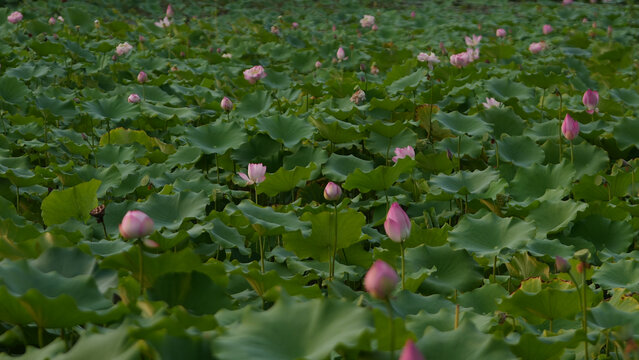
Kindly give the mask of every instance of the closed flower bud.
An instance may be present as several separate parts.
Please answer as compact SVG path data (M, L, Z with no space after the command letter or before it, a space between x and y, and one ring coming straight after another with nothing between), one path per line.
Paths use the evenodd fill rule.
M506 31L502 28L500 28L496 30L496 35L497 37L501 37L502 38L506 36Z
M141 211L134 210L132 211L128 211L123 218L121 223L119 226L119 231L123 238L128 239L145 237L153 232L154 222L148 215Z
M388 212L384 225L385 232L390 239L395 242L403 242L409 237L411 230L411 222L408 216L397 202L394 202Z
M377 260L368 271L364 279L364 287L373 297L384 300L388 298L397 285L399 279L397 274L392 267L382 260Z
M329 182L326 186L324 190L324 197L326 200L333 201L338 200L341 196L342 192L341 187L333 182Z
M140 83L144 83L148 81L148 77L146 73L144 71L140 71L137 77L137 81Z
M561 127L562 134L570 141L574 139L579 133L580 129L579 128L579 123L572 118L569 114L566 114L566 115Z
M416 346L414 342L410 339L408 339L405 344L404 348L402 350L399 360L424 360L423 356Z
M597 91L594 91L590 89L588 89L584 94L582 100L583 104L586 106L587 110L588 113L592 114L596 110L599 100L599 96Z
M543 34L546 35L552 32L553 30L552 26L548 24L544 24L546 25L543 25L542 30Z
M224 97L221 101L220 105L222 109L228 112L232 110L233 108L233 104L231 100L227 97Z
M166 13L166 17L170 17L169 18L174 16L174 12L171 5L170 4L167 6Z
M323 64L319 61L316 61L315 66L316 69L319 69L322 65Z
M128 100L129 103L135 104L140 102L140 98L138 94L137 94L134 93L129 95Z
M48 21L49 25L55 25L56 23L56 19L54 17L50 17Z

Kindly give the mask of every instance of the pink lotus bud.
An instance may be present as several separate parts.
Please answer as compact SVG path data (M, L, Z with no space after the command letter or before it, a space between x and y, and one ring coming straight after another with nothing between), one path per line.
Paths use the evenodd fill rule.
M336 26L334 25L332 25L332 31L335 32L336 30Z
M416 16L416 15L415 11L411 11L410 16L411 18L415 18Z
M8 21L13 24L17 24L19 22L23 19L23 15L18 11L14 11L16 12L11 13L7 18Z
M555 263L557 272L566 273L570 272L571 266L567 260L560 256L556 256L556 261Z
M412 146L406 146L408 147L401 148L397 147L394 151L396 155L392 157L392 161L396 163L399 159L402 159L408 156L412 159L416 158L415 157L415 153L414 150Z
M378 30L378 26L377 24L373 24L371 28L373 31L377 31Z
M218 47L216 50L217 53L220 54L222 53L222 49Z
M127 42L125 42L118 45L117 45L116 49L116 53L118 56L122 56L127 54L131 51L133 47Z
M496 36L498 37L502 37L502 38L506 36L506 30L502 28L500 28L496 30Z
M544 50L545 50L546 46L545 42L541 41L543 42L534 42L529 45L529 51L534 54L536 54Z
M315 66L316 69L319 69L322 65L323 64L319 61L316 61Z
M411 339L408 339L405 344L404 348L402 350L399 360L424 360L423 356L414 343Z
M169 4L166 9L166 17L170 17L169 18L174 16L174 12L171 5Z
M481 104L487 109L491 108L492 107L498 107L502 104L501 103L493 98L488 98L487 96L486 100L487 101Z
M115 61L113 62L117 61L118 58L117 55L113 55L112 57L112 61Z
M49 25L55 25L56 23L56 19L54 17L50 17L48 21Z
M300 26L299 25L297 22L293 22L292 24L292 28L295 29L296 29Z
M376 260L376 261L367 272L364 279L364 287L373 297L384 300L388 298L398 284L399 279L397 274L392 267L382 260Z
M341 47L337 50L336 56L339 62L340 61L345 60L346 58L344 49Z
M326 186L324 190L324 197L326 200L333 201L337 200L341 197L342 193L341 187L333 182L329 182Z
M566 138L567 139L571 141L579 134L579 123L572 118L569 114L566 114L566 115L561 127L561 130L563 134Z
M232 110L233 108L233 104L231 100L227 97L223 97L223 98L221 101L220 105L222 109L228 112Z
M363 28L372 27L375 23L375 17L370 15L364 15L364 16L360 21L360 23Z
M553 30L552 26L548 24L544 24L546 25L543 25L542 30L543 34L546 35L552 32Z
M123 238L128 239L145 237L153 232L154 222L148 215L141 211L134 210L132 211L128 211L123 218L121 223L119 226L119 231Z
M248 166L248 175L241 172L237 174L248 183L245 185L259 184L265 180L266 167L261 163L250 163Z
M137 77L137 81L142 84L148 81L148 77L146 73L144 71L140 71Z
M590 89L588 89L584 94L582 99L583 103L587 108L587 112L591 114L595 111L599 101L599 96L597 91L594 91Z
M363 102L366 98L365 92L363 90L359 89L351 96L350 101L358 105Z
M392 241L397 242L402 242L407 239L410 234L411 228L411 222L408 216L397 202L394 202L388 212L386 219L384 223L384 227L387 235Z
M243 73L244 77L250 84L254 84L259 80L265 78L267 75L264 69L261 65L258 65L244 71Z
M134 94L130 94L128 98L128 102L133 104L138 103L140 102L140 98L138 94L132 93Z

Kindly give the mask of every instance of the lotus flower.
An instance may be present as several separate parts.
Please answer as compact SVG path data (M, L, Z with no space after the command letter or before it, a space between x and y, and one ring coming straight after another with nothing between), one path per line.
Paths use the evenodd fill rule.
M48 21L49 25L55 25L56 23L56 18L52 17L50 17Z
M543 42L534 42L529 45L529 51L534 54L536 54L544 50L545 50L546 46L545 42L541 41Z
M502 38L506 36L506 30L502 28L500 28L496 30L496 35L497 37L501 37Z
M494 107L498 107L502 104L501 103L493 98L488 98L487 96L486 100L487 101L481 104L487 109Z
M418 61L423 62L428 62L429 67L432 71L433 67L433 64L441 63L438 57L432 52L430 52L430 54L423 53L425 52L420 52L417 57Z
M154 222L148 215L141 211L134 210L132 211L128 211L123 218L121 223L119 226L119 231L123 238L128 239L145 237L153 232Z
M579 123L572 118L569 114L566 114L565 118L562 124L561 129L562 133L566 138L567 139L571 141L579 134Z
M399 280L396 272L392 267L382 260L377 260L368 271L364 279L364 287L373 297L384 300L388 298L395 288Z
M140 96L138 94L132 93L134 94L130 94L128 98L128 102L133 104L141 102L140 101Z
M379 72L379 68L374 64L372 64L370 69L370 73L373 75L377 75Z
M474 47L478 46L482 38L482 36L480 35L478 36L474 34L473 33L472 38L471 38L467 36L465 37L465 41L466 45L470 47Z
M402 159L408 156L412 159L416 158L415 157L415 152L412 146L406 146L408 147L401 148L397 147L394 151L396 155L392 157L392 161L396 163L399 159Z
M372 27L375 23L375 17L370 15L364 15L364 16L360 21L360 23L363 28Z
M120 56L127 54L131 51L133 47L127 42L125 42L118 45L117 45L116 49L116 53L119 57Z
M327 200L331 201L338 200L341 196L342 192L341 187L333 182L329 182L326 186L324 190L324 198Z
M366 98L365 92L363 90L359 89L351 96L350 101L358 105L363 102Z
M341 46L336 53L337 60L341 62L341 61L346 60L349 58L345 56L345 52L343 48Z
M64 23L64 18L62 16L58 16L57 19L59 22Z
M148 76L144 71L140 71L137 77L137 81L142 84L148 81Z
M384 223L384 227L387 235L392 241L397 242L402 242L407 239L410 234L411 228L411 222L408 216L397 202L394 202L388 212L386 219Z
M415 18L416 16L416 15L415 11L411 11L410 16L411 18Z
M165 16L164 18L158 21L154 22L154 24L158 27L163 28L167 28L171 26L171 22L168 17Z
M544 24L542 30L543 34L546 35L552 32L553 30L552 26L548 24Z
M171 4L169 4L166 9L166 17L169 18L174 16L174 12L172 8Z
M562 4L565 5L569 5L573 3L573 0L563 0Z
M17 24L19 22L23 19L23 14L18 11L14 11L16 12L11 13L7 18L8 21L13 24Z
M322 65L323 64L319 61L316 61L315 66L316 69L319 69Z
M463 52L463 53L454 54L450 56L450 64L458 68L462 68L466 66L470 63L472 62L471 58L467 52Z
M222 109L228 112L232 110L233 108L233 104L231 100L227 97L223 97L223 98L221 101L220 105Z
M241 172L237 174L248 183L245 185L259 184L265 180L266 167L261 163L250 163L248 166L248 175Z
M595 112L597 106L599 101L599 96L597 91L594 91L590 89L588 89L584 94L582 99L583 103L587 108L587 112L591 114Z
M250 84L254 84L259 80L264 78L268 75L267 74L264 69L261 65L258 65L244 71L243 73L244 77Z
M272 34L279 35L280 33L279 28L277 26L273 25L272 27L271 25L270 31Z
M399 360L424 360L423 356L416 346L414 342L410 339L408 339L405 344L403 349L402 350Z
M292 23L292 28L295 29L297 29L299 27L299 23L295 22Z

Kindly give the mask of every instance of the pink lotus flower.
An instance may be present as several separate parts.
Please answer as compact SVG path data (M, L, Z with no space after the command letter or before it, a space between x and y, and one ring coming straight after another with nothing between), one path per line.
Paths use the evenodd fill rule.
M493 98L488 98L487 96L486 100L487 101L481 104L487 109L494 107L498 107L502 104L501 103Z
M394 202L388 212L386 219L384 223L384 227L387 235L392 241L397 242L402 242L407 239L410 234L411 228L411 222L408 216L397 202Z
M120 56L127 54L131 51L133 47L127 42L117 45L116 49L116 53L119 57Z
M375 17L370 15L364 15L364 16L360 21L360 23L363 28L372 27L375 23Z
M399 159L402 159L408 156L412 159L416 158L415 157L415 152L412 146L406 146L408 147L401 148L397 147L394 151L396 155L392 157L392 161L396 163Z
M454 67L462 68L466 66L472 62L471 58L468 53L469 52L464 52L462 53L454 54L450 56L450 61L451 65L456 66Z
M363 102L366 98L365 92L363 90L359 89L351 96L350 101L358 105Z
M141 211L134 210L132 211L128 211L123 218L121 223L119 226L119 230L122 237L126 239L141 238L153 233L154 222L148 215Z
M245 185L259 184L265 180L266 167L261 163L250 163L248 166L248 175L241 172L237 174L248 183Z
M499 37L503 38L504 37L507 35L506 32L506 30L502 28L500 28L496 30L496 36Z
M529 51L534 54L536 54L546 49L546 45L545 42L541 41L542 42L534 42L529 45Z
M279 28L277 26L273 25L272 27L271 25L270 31L272 34L279 35L280 33Z
M329 182L326 186L324 190L324 198L327 200L332 201L337 200L341 197L342 193L341 187L333 182Z
M543 34L546 35L552 32L553 30L552 26L548 24L544 24L542 30Z
M55 25L56 23L56 19L54 17L50 17L48 21L49 25Z
M166 9L166 17L169 18L174 16L174 12L172 8L171 4L169 4Z
M133 104L138 103L139 103L141 99L140 98L138 94L132 93L134 94L130 94L128 98L128 102Z
M300 26L299 25L297 22L293 22L292 24L292 28L295 29L296 29Z
M411 18L415 18L416 16L416 15L415 11L411 11L410 16Z
M582 100L583 103L586 107L588 109L587 112L591 114L595 112L599 101L599 96L597 91L594 91L590 89L588 89L584 94Z
M18 11L14 11L16 12L11 13L7 18L8 21L13 24L17 24L19 22L23 19L23 14Z
M566 115L561 127L562 134L570 141L572 141L579 133L579 123L572 118L569 114L566 114Z
M137 77L137 81L142 84L148 81L148 77L146 73L144 71L140 71Z
M315 66L316 69L319 69L322 65L323 64L319 61L316 61Z
M423 356L416 346L414 342L410 339L408 339L405 344L404 348L402 350L399 360L424 360Z
M259 80L264 78L268 75L267 74L264 69L261 65L258 65L244 71L243 73L244 77L250 84L254 84Z
M432 52L429 54L422 52L420 52L417 57L418 61L423 62L428 62L428 65L431 70L433 69L433 64L441 63L438 57Z
M164 17L164 18L158 21L154 22L155 26L162 28L167 28L171 26L171 22L168 17Z
M231 100L227 97L223 97L223 98L221 101L220 105L222 109L228 112L232 110L233 108L233 104Z
M336 53L337 60L341 62L341 61L346 60L349 58L345 56L345 52L343 48L341 46Z
M465 42L467 46L472 47L476 47L480 42L482 38L482 36L480 35L478 36L474 34L473 33L472 38L465 36Z
M378 30L378 26L377 24L373 24L371 28L373 30L371 31L376 31Z
M398 275L392 267L382 260L378 259L370 268L364 278L364 287L373 297L384 300L387 299L396 287L399 280Z

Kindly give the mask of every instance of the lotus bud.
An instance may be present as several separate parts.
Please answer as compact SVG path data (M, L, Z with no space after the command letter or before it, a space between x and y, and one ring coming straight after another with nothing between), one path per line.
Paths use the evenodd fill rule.
M502 38L506 36L506 31L502 28L500 28L496 30L496 35L497 37L501 37Z
M140 96L137 94L134 93L129 95L128 100L129 103L135 104L140 102Z
M410 339L408 339L405 344L403 349L402 350L399 360L424 360L423 356L416 346L414 342Z
M411 11L410 16L411 18L415 18L416 16L416 15L415 11Z
M49 25L55 25L56 23L56 19L54 17L50 17L48 21Z
M137 81L142 84L148 81L148 77L146 73L144 71L140 71L137 77Z
M579 123L572 118L569 114L566 114L565 118L562 124L561 129L562 133L566 138L567 139L571 141L579 134Z
M392 267L382 260L377 260L368 271L364 279L364 287L373 297L384 300L388 298L397 285L399 279L397 274Z
M377 24L373 24L371 28L373 31L377 31L378 30L378 26Z
M128 211L123 218L121 223L119 226L119 231L123 238L127 239L138 238L142 238L152 233L153 232L154 222L148 215L141 211L134 210L132 211Z
M222 109L228 112L232 110L233 108L233 104L231 100L227 97L224 97L221 101L220 105Z
M333 182L329 182L326 186L324 190L324 197L326 200L333 201L338 200L341 196L342 192L341 187Z
M300 26L299 25L297 22L293 22L292 24L292 28L295 29L296 29Z
M548 24L544 24L546 25L543 25L542 30L543 34L546 35L552 32L553 30L552 26Z
M595 111L599 101L599 96L597 91L594 91L590 89L588 89L584 94L582 100L583 103L586 107L588 109L587 112L591 114Z
M171 4L169 4L166 9L166 17L170 17L169 18L174 16L174 12L172 8Z
M322 65L323 64L319 61L316 61L315 66L316 69L319 69Z
M337 50L336 56L339 62L340 61L345 60L346 58L344 49L341 47Z
M98 29L101 27L100 21L97 19L95 19L94 22L94 26L97 30Z
M411 229L411 222L408 216L397 202L394 202L388 212L384 224L384 228L388 237L395 242L403 242L409 237Z

